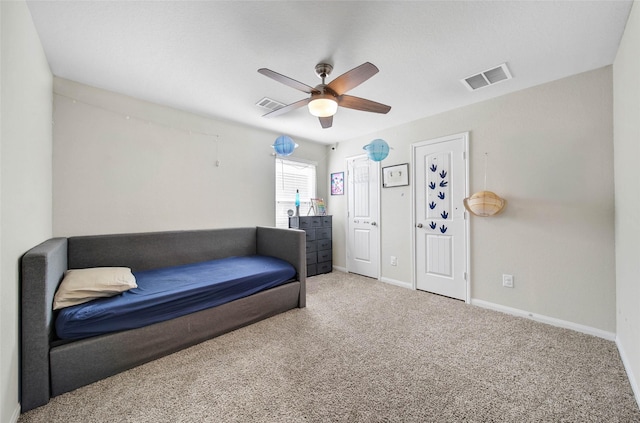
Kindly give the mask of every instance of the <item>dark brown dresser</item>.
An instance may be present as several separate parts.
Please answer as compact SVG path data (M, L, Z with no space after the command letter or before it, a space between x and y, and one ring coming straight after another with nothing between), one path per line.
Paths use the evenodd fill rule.
M319 274L328 273L332 271L332 216L298 216L294 217L289 217L289 228L303 229L306 233L306 242L307 276L313 276Z

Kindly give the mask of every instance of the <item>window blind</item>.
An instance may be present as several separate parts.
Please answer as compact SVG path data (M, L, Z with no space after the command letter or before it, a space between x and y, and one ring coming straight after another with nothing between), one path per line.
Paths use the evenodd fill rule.
M296 190L299 190L300 204L300 215L306 216L311 206L311 198L316 198L316 165L313 163L302 162L289 159L276 158L275 162L276 186L276 227L288 227L288 210L293 210L295 213L295 198Z

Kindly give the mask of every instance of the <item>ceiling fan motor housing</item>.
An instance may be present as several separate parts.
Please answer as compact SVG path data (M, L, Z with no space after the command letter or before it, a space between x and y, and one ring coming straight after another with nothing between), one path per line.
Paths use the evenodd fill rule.
M324 79L332 73L333 67L332 65L325 63L316 64L315 71L318 77L322 79L324 85Z

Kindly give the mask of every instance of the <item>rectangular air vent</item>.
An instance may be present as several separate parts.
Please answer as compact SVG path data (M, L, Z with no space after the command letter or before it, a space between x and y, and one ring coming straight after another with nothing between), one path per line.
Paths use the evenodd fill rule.
M486 70L477 74L475 74L461 80L461 81L470 91L474 91L480 88L495 84L505 80L512 79L512 76L505 62L497 67Z
M267 110L272 111L276 110L285 106L286 105L282 103L272 99L265 97L264 97L256 103L256 106L267 109Z

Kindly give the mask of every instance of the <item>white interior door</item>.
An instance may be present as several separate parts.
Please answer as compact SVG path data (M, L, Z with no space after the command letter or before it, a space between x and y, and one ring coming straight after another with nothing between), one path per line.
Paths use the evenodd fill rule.
M380 236L378 223L379 207L379 175L380 167L378 162L371 161L367 156L359 156L359 157L347 159L347 185L348 207L347 232L347 271L375 278L379 278L379 258L380 254L379 240Z
M414 177L414 224L416 288L469 302L468 269L468 222L463 200L468 194L468 166L467 161L468 133L456 135L418 143L413 145Z

